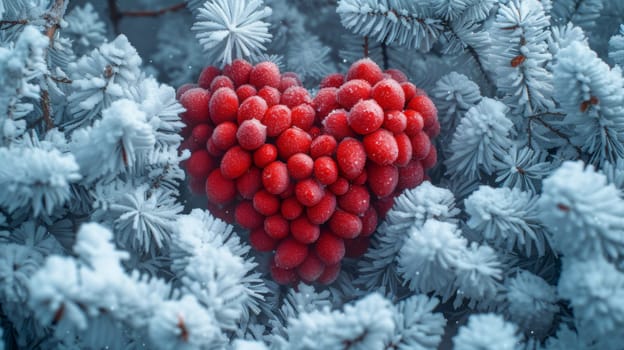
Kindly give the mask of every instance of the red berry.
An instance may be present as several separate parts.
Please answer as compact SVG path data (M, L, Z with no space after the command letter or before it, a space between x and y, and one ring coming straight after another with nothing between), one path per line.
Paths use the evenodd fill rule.
M261 177L261 173L259 169L255 167L251 167L249 170L236 179L236 187L239 194L245 199L251 200L257 191L261 188L262 184Z
M416 187L422 183L424 178L424 170L419 160L412 160L404 167L399 168L399 181L397 185L397 189L400 190Z
M420 113L423 119L424 123L424 128L428 128L432 126L437 120L437 109L433 103L430 98L425 95L417 95L409 101L408 107Z
M291 77L282 75L279 86L278 90L283 93L285 91L289 88L295 86L300 86L299 82L295 77Z
M315 242L318 238L320 234L320 230L319 226L314 224L310 222L306 216L303 215L295 219L290 222L290 232L293 237L298 241L305 244L310 244Z
M405 94L399 83L392 79L384 79L375 84L372 89L372 97L379 105L384 110L403 110L405 103Z
M399 173L398 168L392 165L387 165L383 166L372 163L367 166L368 182L369 187L374 194L379 197L385 197L391 195L397 186L399 178Z
M358 141L352 138L346 138L338 145L336 157L339 168L347 179L354 179L362 173L366 164L366 153L362 144Z
M362 223L359 217L355 215L342 210L337 210L332 216L329 221L329 226L332 232L339 237L347 239L351 239L357 237L361 233L362 229Z
M310 178L311 179L306 179L299 182L295 185L295 195L298 201L305 206L314 206L320 202L324 195L324 190L319 183L315 180Z
M394 201L394 197L390 196L387 197L379 198L372 202L377 212L379 217L383 219L389 210L393 207Z
M268 106L265 100L258 96L251 96L243 101L240 106L237 112L237 120L238 124L242 124L243 121L252 119L256 119L262 121L267 110L268 110Z
M365 254L368 249L371 240L367 237L359 236L354 239L345 240L345 256L351 258L355 258L360 257Z
M228 150L236 144L236 135L238 128L236 124L232 122L225 122L216 126L211 137L213 145L217 147L222 150Z
M321 260L321 261L327 265L333 265L337 264L341 261L344 256L345 252L345 248L343 239L334 235L327 231L323 231L316 242L315 246L315 250L316 254Z
M440 125L438 121L437 120L429 127L424 129L425 133L431 138L433 138L437 137L440 133Z
M370 195L368 190L364 186L360 185L353 185L346 193L338 198L338 203L341 209L345 211L358 216L363 214L369 209L370 205Z
M224 87L216 90L211 97L209 105L210 113L210 117L214 124L217 125L227 121L236 121L236 117L239 105L238 97L235 92L235 91L229 88Z
M404 82L400 83L400 85L404 92L405 100L406 101L410 101L417 93L417 89L415 85L409 82Z
M285 199L294 196L294 184L291 180L288 185L285 191L279 194L279 196L281 199Z
M198 150L192 153L190 157L187 161L185 165L189 175L195 178L200 179L206 179L212 170L216 168L215 160L209 155L207 151L202 149L203 150Z
M291 126L291 111L287 106L283 105L274 105L268 109L262 121L267 127L267 136L272 137L278 136L285 130Z
M413 136L422 131L424 123L421 115L417 112L413 110L404 110L404 114L406 117L406 125L405 132L409 137Z
M256 192L253 198L253 203L254 209L264 216L270 216L275 214L279 211L280 205L280 201L278 197L273 195L263 189Z
M244 228L249 229L254 229L262 226L264 221L264 216L259 213L254 209L251 201L242 201L236 206L235 213L235 219L238 224Z
M394 133L400 133L404 131L406 127L407 123L407 119L404 113L400 111L395 110L386 112L383 125L384 128Z
M284 269L276 266L274 260L270 266L271 276L276 283L283 285L295 285L299 280L297 272L295 269Z
M432 146L428 154L425 158L421 160L421 163L424 169L427 170L432 168L435 166L437 159L437 152L436 148Z
M366 237L372 235L375 231L377 227L378 221L378 217L377 212L373 206L369 207L361 218L362 222L362 231L360 235Z
M208 124L201 124L194 127L188 140L189 142L189 150L194 151L200 148L204 148L208 140L213 132L213 127Z
M327 156L323 156L318 158L314 162L314 176L320 183L324 185L328 185L333 184L337 180L338 176L338 168L335 162L331 157Z
M311 136L306 132L300 129L295 127L291 127L284 131L277 139L276 143L279 155L282 159L287 159L294 154L299 153L308 153L312 140Z
M352 130L359 134L365 135L373 132L381 127L384 121L384 114L382 108L373 100L364 100L358 102L351 110L348 116L348 123Z
M379 129L364 137L363 144L368 158L379 165L386 165L394 163L398 156L398 146L395 137L390 131L383 129Z
M428 155L431 148L431 143L429 138L426 133L421 131L410 138L412 144L413 156L414 159L424 159Z
M191 88L184 93L180 98L180 103L186 110L181 116L183 121L188 125L193 126L203 123L206 123L210 121L209 101L211 100L211 93L201 88Z
M291 113L292 125L298 127L303 130L308 130L313 126L315 119L315 112L312 106L308 104L301 104L296 106L291 109Z
M401 167L406 166L411 160L413 155L412 144L410 138L404 133L394 134L398 149L398 155L395 161L394 165Z
M337 89L333 87L319 89L317 94L312 101L312 105L317 113L317 118L322 121L331 111L340 107L337 101Z
M386 69L384 73L388 75L391 79L393 79L399 83L407 82L408 80L407 76L401 71L397 69Z
M280 83L281 78L279 68L275 63L266 61L257 64L252 68L249 77L249 83L259 89L265 86L269 86L271 87L278 88Z
M199 87L199 85L191 83L186 83L188 84L184 84L179 87L176 92L176 99L180 101L180 97L187 91L193 88L195 88Z
M217 76L221 74L221 72L217 67L213 66L208 66L203 69L198 79L198 85L204 89L208 89L209 88L211 84L213 79Z
M320 89L330 87L339 88L344 82L344 75L339 73L335 73L325 76L320 83Z
M281 213L284 218L288 220L292 220L295 219L301 215L303 211L303 207L299 201L294 197L289 197L283 200L281 206Z
M336 208L336 199L334 194L328 191L327 191L319 202L315 205L307 208L306 211L307 216L311 223L319 225L324 223L328 221L333 214Z
M223 74L229 77L237 87L249 82L250 74L252 69L252 65L244 59L238 59L234 60L231 64L225 66L223 70Z
M317 282L324 285L328 285L334 282L339 276L341 268L341 266L338 262L338 264L331 266L326 266L323 272L319 278L315 281Z
M218 147L214 144L214 140L212 136L207 142L206 145L206 149L211 156L216 157L220 157L225 153L224 150ZM235 141L235 136L234 139Z
M220 166L223 176L230 179L235 179L239 177L248 171L251 166L252 162L251 155L246 151L239 146L235 146L226 151L222 159Z
M288 71L290 72L285 72L281 74L282 78L292 78L296 80L297 81L297 85L301 86L302 85L301 81L299 77L296 72Z
M257 95L265 100L266 102L269 107L279 104L281 94L280 93L276 88L270 86L266 86L260 89L259 88Z
M276 247L277 241L269 236L264 231L262 227L257 227L259 228L254 229L250 232L249 237L250 245L255 249L262 252L267 252L271 251Z
M308 249L307 245L301 243L291 238L287 238L280 243L277 247L275 255L275 262L276 266L281 268L288 269L292 269L300 265L306 258L308 254Z
M342 109L336 109L329 113L322 123L324 129L324 133L328 134L332 136L337 140L341 140L346 137L355 137L353 130L349 126L348 116L346 111Z
M313 139L310 148L310 155L315 159L322 156L331 156L336 149L337 145L337 141L333 136L324 134L317 137Z
M248 98L257 94L257 90L253 86L248 84L245 84L240 86L236 89L236 93L238 97L239 101L244 101Z
M290 176L296 180L300 180L304 179L308 177L312 174L315 161L308 155L304 153L297 153L288 158L287 166Z
M344 194L349 190L350 186L349 182L344 178L342 177L338 177L336 181L332 184L328 186L328 187L332 193L333 193L337 196L343 195Z
M277 147L272 144L264 144L257 149L254 153L253 159L256 166L260 168L263 168L277 159L278 154Z
M275 239L280 240L288 236L289 232L289 222L281 215L277 214L272 216L266 217L264 220L264 230L266 234Z
M239 144L243 149L250 150L254 150L258 148L264 144L266 140L267 133L266 132L266 126L256 119L250 119L242 122L238 128L236 136Z
M285 90L281 97L280 103L289 107L292 108L301 104L311 104L312 100L308 92L305 88L298 86L293 86Z
M228 77L224 75L219 75L214 78L210 85L210 89L211 91L215 91L220 88L222 87L226 87L232 89L234 89L234 84L232 80Z
M236 187L234 181L228 179L223 176L220 169L214 169L209 175L206 181L205 188L206 194L208 199L211 203L218 204L225 204L235 199L236 195Z
M346 76L346 80L361 79L368 81L372 85L383 79L383 73L379 67L374 61L369 58L365 58L359 60L352 64L348 71Z
M365 100L370 98L372 89L370 84L366 80L356 79L345 82L342 86L338 88L337 95L336 94L337 101L341 106L347 109L352 108L355 104L361 100Z
M364 169L364 170L359 176L352 180L352 183L355 185L364 185L366 182L368 177L366 169Z
M310 283L316 280L320 277L324 270L325 266L321 260L314 254L308 254L307 258L306 258L302 264L297 267L297 272L299 276L304 282Z
M277 195L285 191L288 186L290 181L288 172L286 164L280 161L274 161L265 167L262 172L262 182L265 188L269 193Z

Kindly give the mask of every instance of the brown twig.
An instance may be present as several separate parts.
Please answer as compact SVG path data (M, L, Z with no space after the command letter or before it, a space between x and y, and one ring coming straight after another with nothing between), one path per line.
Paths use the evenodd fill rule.
M529 125L533 121L537 122L552 132L556 135L564 140L574 148L580 156L583 153L580 147L573 144L572 143L568 136L563 133L542 119L541 116L546 115L556 115L561 116L566 115L561 113L555 113L543 112L545 113L540 113L528 117L529 121Z
M65 0L55 0L49 12L44 17L47 21L45 28L45 33L49 40L49 47L53 46L55 34L60 27L60 22L65 9ZM47 87L41 88L40 97L41 108L43 115L42 117L45 122L47 131L55 127L52 118L52 110L51 110L49 93ZM48 84L47 83L44 79L44 84Z
M21 19L23 20L4 20L0 21L0 30L10 29L11 28L17 25L24 25L28 24L29 21L25 19Z
M163 15L167 13L176 12L185 8L187 3L183 2L178 4L173 5L161 9L149 11L150 10L128 11L124 11L120 13L122 17L155 17Z

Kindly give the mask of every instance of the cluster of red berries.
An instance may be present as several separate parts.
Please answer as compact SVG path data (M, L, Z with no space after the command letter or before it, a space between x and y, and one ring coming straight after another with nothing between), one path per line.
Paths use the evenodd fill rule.
M391 69L384 72L371 59L362 59L353 64L346 75L332 74L322 80L318 93L313 99L294 73L280 74L278 67L269 61L254 66L243 60L236 60L222 70L209 66L200 75L198 84L186 84L178 89L178 99L187 110L181 116L186 125L183 147L193 152L185 164L192 192L206 194L213 214L250 230L249 242L257 251L274 252L271 269L273 278L279 283L288 284L301 280L307 283L329 284L337 278L342 258L360 256L366 251L370 237L393 203L393 198L404 189L418 186L425 177L424 172L436 163L436 151L430 140L440 132L436 108L426 94L408 81L402 72Z

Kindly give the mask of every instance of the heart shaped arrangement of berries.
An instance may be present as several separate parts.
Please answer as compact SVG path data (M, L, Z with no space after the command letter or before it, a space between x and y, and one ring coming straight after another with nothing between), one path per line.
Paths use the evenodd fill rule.
M332 74L323 79L318 92L313 99L294 73L281 73L272 62L261 62L254 66L243 60L236 60L222 70L212 66L205 68L196 84L186 84L178 89L178 99L187 111L180 116L186 124L183 147L193 152L185 164L191 189L194 193L206 195L213 214L250 230L249 241L255 250L274 253L271 268L273 279L282 285L299 282L329 284L337 278L342 258L360 256L366 251L370 237L393 203L393 198L403 190L419 185L425 177L424 172L436 163L436 151L430 140L440 132L436 108L426 94L409 82L402 72L390 69L384 72L371 59L362 59L352 65L346 75Z

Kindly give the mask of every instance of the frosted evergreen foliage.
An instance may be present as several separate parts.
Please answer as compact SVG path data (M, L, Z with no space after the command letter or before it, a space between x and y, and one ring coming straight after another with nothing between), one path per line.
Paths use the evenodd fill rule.
M439 19L433 18L432 9L425 5L412 2L387 0L378 1L372 0L359 1L355 0L339 0L337 11L341 18L342 24L348 29L357 34L364 36L370 36L379 42L393 43L411 48L416 48L427 51L432 47L441 31L442 27Z
M560 310L556 303L558 300L555 287L549 284L542 278L525 270L521 270L512 278L506 281L507 296L508 304L506 312L510 320L516 324L524 331L538 337L543 337L549 333L555 314Z
M550 233L552 245L557 251L568 257L585 259L596 256L603 256L615 259L621 258L624 251L624 238L620 233L624 228L624 204L619 192L613 184L608 184L606 176L594 170L592 166L585 167L581 161L565 163L549 177L544 180L543 193L539 202L541 210L541 218Z
M42 213L51 214L53 210L62 205L70 198L70 185L82 178L77 162L72 154L64 154L56 149L47 150L36 148L0 148L0 164L13 164L13 167L0 167L0 185L4 189L0 195L0 206L11 212L21 208L32 209L32 213L36 216Z
M341 349L346 346L351 349L363 350L368 349L381 349L390 341L395 331L395 324L393 318L393 308L389 301L377 294L371 295L351 305L346 305L343 312L325 310L299 314L298 318L289 320L288 335L290 341L288 349Z
M140 110L137 104L129 100L118 100L103 112L102 119L95 122L92 127L88 127L75 131L72 135L72 142L70 146L83 173L85 181L92 181L104 177L110 178L122 173L135 166L138 156L151 150L156 142L154 131L146 119L146 114Z
M266 49L265 44L271 39L271 35L268 31L269 23L262 21L273 13L269 7L263 7L262 0L208 0L199 8L196 22L193 26L197 38L207 54L209 62L224 64L230 63L236 57L248 57L258 54Z
M470 108L458 125L449 148L451 155L446 161L447 171L455 178L460 176L475 179L480 177L481 172L492 174L494 170L494 161L503 157L511 146L510 134L512 130L513 124L507 117L508 107L503 103L490 98L483 98L479 104Z
M586 44L576 42L563 49L558 53L557 62L554 67L555 96L566 115L562 123L573 129L573 133L570 138L572 143L591 155L591 163L600 163L605 160L613 161L624 156L624 147L622 143L624 131L624 82L619 68L610 69Z
M611 37L609 41L609 57L615 64L620 66L624 66L624 25L621 25L619 31L619 33Z
M472 81L467 76L455 72L451 72L440 79L433 90L432 95L435 99L438 110L441 127L446 130L454 130L457 125L469 109L479 103L482 97L479 86Z
M33 27L27 26L22 32L15 44L0 48L0 134L3 140L0 144L5 144L7 139L11 139L19 136L25 131L26 123L23 117L33 110L34 106L29 99L39 99L40 88L35 81L47 72L44 53L48 43L48 39Z
M564 264L557 290L560 297L569 300L574 311L575 323L580 335L585 339L588 344L594 341L602 339L609 339L615 344L622 344L624 337L621 331L624 324L624 273L602 258L596 258L585 261L577 260L564 260Z
M372 242L371 246L360 263L360 276L356 282L365 285L367 289L380 285L395 292L401 283L396 270L396 258L411 230L419 230L428 219L435 218L439 221L452 223L456 222L455 216L459 213L459 209L455 208L455 200L453 194L448 190L434 186L429 182L425 182L416 188L405 191L402 195L396 198L394 207L387 213L386 220L379 228Z
M487 186L482 186L465 200L465 208L469 218L466 222L468 226L481 234L484 239L494 246L510 252L516 247L526 255L531 257L532 249L535 249L538 256L542 256L546 253L547 239L539 219L540 209L537 202L538 198L529 192L524 192L517 189L504 188L494 188Z
M564 349L621 350L624 313L622 305L624 160L622 55L624 6L620 1L586 0L316 0L186 0L142 0L136 1L0 0L0 324L4 349L298 349ZM192 153L180 144L190 130L180 118L183 108L176 98L176 89L185 83L196 83L205 65L222 66L237 58L275 62L282 72L295 71L314 97L317 83L327 73L342 72L364 55L364 51L383 69L401 69L412 83L431 97L438 109L437 164L419 187L393 194L394 206L380 221L364 257L344 259L338 279L329 286L303 284L280 287L270 276L271 255L251 249L248 232L212 217L201 197L191 195L183 163ZM107 6L117 4L118 16Z
M141 59L124 35L120 35L114 41L105 44L82 57L77 61L69 65L72 91L68 98L71 112L78 116L69 121L69 125L76 126L89 123L114 101L123 98L125 94L124 90L133 84L139 79Z
M501 316L494 314L481 314L470 316L467 325L461 326L458 333L453 339L454 349L461 350L481 350L485 349L510 350L520 350L520 338L516 333L516 326L505 321Z
M529 115L540 111L553 109L554 104L551 98L553 90L551 73L545 68L552 55L548 51L547 40L550 34L548 30L549 20L539 0L512 0L498 9L497 16L491 32L493 42L488 51L490 62L496 77L496 84L500 93L504 94L504 102L523 115Z
M514 145L509 149L508 153L504 155L493 164L496 169L496 182L501 185L535 193L540 189L542 180L552 172L559 165L557 161L549 158L548 153L538 149L532 149L528 146L520 147Z

